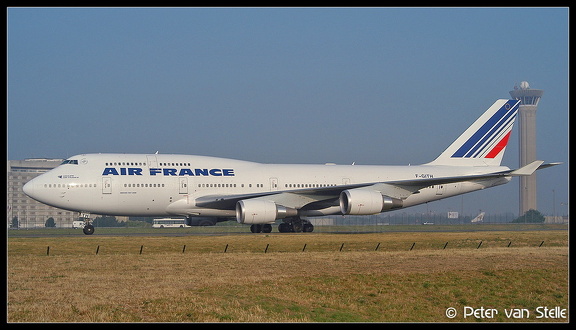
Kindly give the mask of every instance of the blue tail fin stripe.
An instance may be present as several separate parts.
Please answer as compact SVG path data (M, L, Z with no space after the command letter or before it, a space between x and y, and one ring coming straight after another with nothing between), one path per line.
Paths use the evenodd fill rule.
M484 143L482 148L476 151L471 157L478 157L487 151L491 149L492 145L498 142L502 136L504 134L508 131L513 124L516 116L516 113L508 118L504 124L500 126L500 128L494 133L489 133L490 138ZM466 155L467 158L471 156Z
M496 124L492 127L490 129L475 145L471 150L466 153L464 157L475 157L475 154L477 154L477 151L482 152L483 149L478 149L485 147L488 140L492 139L496 133L501 131L505 127L507 122L508 124L510 119L514 119L515 115L515 110L510 108L504 117L500 118Z
M469 157L490 139L495 133L499 132L504 127L508 127L507 123L514 119L518 107L517 105L518 101L514 100L509 100L476 132L451 156L454 157Z
M463 157L469 158L473 155L476 150L481 147L486 140L493 134L495 130L499 129L504 123L503 119L509 118L513 111L508 103L506 103L463 145L463 147L467 146L469 148L464 153Z
M500 141L509 131L512 125L512 123L510 123L510 124L502 128L502 130L493 136L487 144L481 149L476 152L472 157L476 158L483 157L490 152L490 151L494 146L500 142Z
M494 131L499 129L503 126L505 126L502 121L500 121L503 112L499 112L489 120L469 139L463 144L453 156L454 157L464 157L468 158L473 156L476 151L494 134ZM504 114L508 115L508 111Z

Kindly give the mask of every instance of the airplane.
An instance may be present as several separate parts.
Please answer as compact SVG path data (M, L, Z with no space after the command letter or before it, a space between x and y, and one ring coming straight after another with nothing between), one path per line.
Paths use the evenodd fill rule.
M496 186L507 183L515 176L527 176L540 169L560 164L537 161L515 170L500 165L519 107L519 100L499 99L434 160L426 164L402 166L313 164L268 164L239 160L213 157L175 154L81 154L66 159L57 167L27 182L23 187L24 193L37 201L59 208L79 212L85 223L83 230L86 235L92 235L95 229L90 223L90 214L133 216L185 217L188 225L199 219L212 219L206 224L235 219L239 223L249 225L252 233L268 233L279 219L278 232L313 232L314 226L307 218L330 215L370 215L399 209Z
M481 212L480 214L475 217L475 218L471 220L471 223L476 223L483 222L483 217L484 219L485 212Z

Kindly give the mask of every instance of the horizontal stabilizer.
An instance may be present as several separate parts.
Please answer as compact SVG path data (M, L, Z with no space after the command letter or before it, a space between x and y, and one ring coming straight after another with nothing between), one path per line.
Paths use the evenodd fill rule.
M554 166L563 164L563 162L552 162L554 163L549 163L540 165L537 170L538 170Z
M533 174L544 162L545 161L543 161L538 160L531 163L511 172L510 175L515 176L528 176Z

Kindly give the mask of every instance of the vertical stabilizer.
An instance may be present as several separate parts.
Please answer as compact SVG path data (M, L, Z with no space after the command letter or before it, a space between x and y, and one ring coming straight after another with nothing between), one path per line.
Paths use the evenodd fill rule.
M485 112L437 158L426 165L444 165L467 166L499 166L509 139L519 106L520 101L514 100L499 99Z

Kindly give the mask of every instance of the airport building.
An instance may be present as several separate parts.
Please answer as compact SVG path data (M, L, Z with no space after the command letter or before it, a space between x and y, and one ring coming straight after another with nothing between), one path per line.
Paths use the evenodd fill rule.
M22 186L33 178L54 168L61 164L64 159L51 159L39 158L37 159L13 160L7 160L7 228L13 228L13 224L17 219L18 228L29 228L44 227L47 220L51 217L54 219L57 228L68 227L72 227L72 222L78 218L77 212L68 211L45 205L32 199L23 193Z

